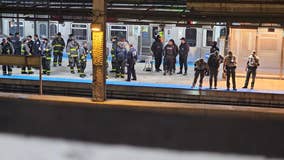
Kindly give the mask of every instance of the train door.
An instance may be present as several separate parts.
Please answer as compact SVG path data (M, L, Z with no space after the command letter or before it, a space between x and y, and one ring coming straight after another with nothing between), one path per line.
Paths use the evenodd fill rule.
M205 58L206 62L208 59L210 54L210 50L213 40L214 42L213 38L214 34L212 33L214 33L212 29L210 28L202 28L201 42L202 42L201 46L201 50L200 57Z
M49 38L51 38L55 36L59 31L58 30L58 23L56 22L49 22L49 30L48 28L49 32Z
M146 57L151 55L151 41L152 43L151 39L152 39L150 28L152 27L144 25L146 26L141 26L141 51L140 60L143 61L147 58Z
M193 63L197 58L198 57L200 56L198 55L197 54L198 50L197 43L197 29L195 28L186 28L185 32L185 36L186 40L190 47L190 50L188 58L189 62Z
M260 28L258 29L257 48L257 53L261 60L261 64L258 70L258 72L265 74L276 74L280 75L280 70L282 59L281 60L282 49L282 45L283 29L269 28Z
M256 49L256 40L257 30L255 29L231 29L230 48L231 51L236 55L238 64L237 71L240 73L245 73L246 63L247 63L247 59L251 52Z
M71 26L71 32L74 36L77 41L81 44L83 41L87 41L88 39L88 24L84 23L72 23Z
M37 22L37 27L36 25L37 29L37 33L40 37L45 36L49 35L48 34L48 23L46 22Z

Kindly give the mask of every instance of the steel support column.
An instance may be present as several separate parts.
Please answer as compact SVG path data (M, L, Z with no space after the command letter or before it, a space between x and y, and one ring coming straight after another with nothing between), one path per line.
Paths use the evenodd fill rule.
M106 9L106 5L105 0L93 0L93 14L92 35L92 40L93 48L92 52L93 58L93 73L92 94L92 99L95 101L105 101L106 99L106 55L105 32L105 26L106 15L105 13Z

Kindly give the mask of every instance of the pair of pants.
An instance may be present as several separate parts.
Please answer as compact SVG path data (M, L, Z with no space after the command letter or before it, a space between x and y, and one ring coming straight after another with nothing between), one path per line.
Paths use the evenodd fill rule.
M216 88L217 87L218 73L218 69L210 69L209 74L209 82L210 88L212 88L213 82L214 79L214 87Z
M58 52L54 52L54 56L53 63L55 65L60 64L58 65L62 65L62 61L63 53L62 51L56 51Z
M4 65L2 67L3 73L5 76L8 72L8 74L12 74L12 67L10 66Z
M124 77L125 71L125 61L121 60L118 60L116 66L117 66L116 71L116 76L119 76Z
M160 67L162 63L162 57L158 56L156 56L155 59L155 67L156 71L159 71L160 69Z
M71 55L70 60L70 68L71 72L74 72L75 65L77 68L78 72L80 72L80 67L79 69L80 65L79 67L79 61L77 56L73 57Z
M169 72L172 73L174 69L175 58L172 56L167 56L169 57L165 57L164 68L165 72Z
M202 87L204 76L205 78L205 71L203 70L196 70L194 75L194 79L192 87L193 86L194 88L196 84L199 76L200 76L199 83L199 87Z
M23 73L27 73L26 71L26 67L28 69L28 73L33 73L31 67L29 66L26 66L22 67L21 73L22 72Z
M248 67L247 74L246 75L246 79L244 87L248 87L248 83L249 83L250 76L252 76L251 87L252 88L254 88L255 81L256 75L256 69L258 68L254 67Z
M51 59L49 59L45 57L43 57L42 60L43 73L45 74L48 73L48 74L52 71L50 69Z
M80 63L80 75L85 75L86 64L87 63L83 61L81 62Z
M112 67L111 72L116 72L117 66L117 62L115 56L116 55L112 55L112 58L111 63Z
M127 80L131 81L129 80L131 80L131 75L135 81L137 79L136 74L135 67L135 63L132 64L129 64L128 68L127 66Z
M185 72L186 74L187 72L188 67L187 62L187 56L183 57L180 57L179 60L180 68L180 72L182 72L184 66Z
M231 88L230 87L230 79L232 76L233 89L236 89L236 84L235 75L236 71L235 73L236 67L226 67L226 71L227 81L227 89Z

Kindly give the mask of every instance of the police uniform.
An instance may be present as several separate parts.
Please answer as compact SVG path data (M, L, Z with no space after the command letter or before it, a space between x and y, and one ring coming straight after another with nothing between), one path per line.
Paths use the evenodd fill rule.
M163 49L163 44L159 38L157 38L153 43L151 47L151 51L153 52L153 55L155 59L155 68L157 72L161 71L160 67L162 63Z
M197 82L198 78L199 77L200 77L199 80L199 88L202 88L203 80L205 76L205 74L208 70L208 68L207 63L203 60L205 59L198 59L194 64L194 72L195 70L193 85L192 83L192 88L194 88Z
M70 56L70 69L72 74L74 74L75 73L74 68L76 66L79 73L80 71L79 64L78 53L79 45L75 40L71 40L73 41L69 42L66 50L67 52Z
M61 37L57 37L53 40L52 44L53 48L53 57L54 55L53 64L55 66L57 66L57 63L60 67L62 65L63 49L64 51L65 43L63 38L62 38L60 33L57 35Z
M176 45L169 45L169 44L165 46L164 51L164 74L165 76L168 71L170 74L171 76L174 70L175 60L175 58L177 54L177 50L175 46Z
M230 79L232 76L233 90L237 90L236 87L236 83L235 76L236 72L235 71L237 66L235 65L237 64L236 61L236 57L232 55L228 55L225 58L224 65L224 69L225 69L224 71L226 74L227 83L226 81L227 86L227 90L231 89L230 88Z
M5 55L13 55L14 53L13 45L9 42L6 39L6 42L2 42L1 44L0 51L1 49L0 54ZM7 65L3 65L2 67L3 73L3 75L12 75L12 67Z
M41 45L41 43L39 39L38 39L34 41L33 42L33 47L32 54L35 55L40 55L41 53L41 51L39 49Z
M131 47L127 54L127 81L130 81L131 79L131 75L133 78L132 80L137 80L135 68L135 64L137 59L137 55L136 50L134 47Z
M79 49L79 60L80 66L79 64L80 68L80 73L79 73L82 78L86 77L85 70L87 63L87 55L89 51L88 52L88 48L82 47Z
M46 42L42 42L39 48L39 52L41 53L42 59L43 74L50 75L51 69L50 71L51 66L50 68L51 62L51 55L52 47L48 42L47 38L45 38Z
M188 67L187 61L189 50L189 45L186 43L182 44L182 42L179 47L179 56L180 72L177 74L182 74L183 66L185 70L184 75L187 75L187 71Z
M256 75L256 71L259 65L260 65L259 61L259 57L256 57L258 56L252 54L252 56L251 54L248 58L247 67L247 71L245 84L243 88L247 88L248 86L249 81L250 77L251 76L252 76L251 87L252 90L254 87Z
M214 79L214 88L217 89L217 85L218 73L219 67L222 62L223 64L224 57L219 54L217 50L214 52L210 54L212 55L210 55L208 60L209 74L209 81L210 89L212 89L213 81Z
M127 52L126 48L121 44L120 44L118 48L117 46L116 55L116 60L117 62L116 67L117 65L116 72L116 77L119 77L124 78L125 71L125 67Z
M32 55L31 50L31 48L30 48L28 43L27 42L23 42L25 43L22 43L21 48L21 55L24 56L30 56ZM21 73L24 74L28 74L26 73L30 74L33 74L33 72L30 66L26 66L22 67ZM27 67L28 71L27 73L26 69Z

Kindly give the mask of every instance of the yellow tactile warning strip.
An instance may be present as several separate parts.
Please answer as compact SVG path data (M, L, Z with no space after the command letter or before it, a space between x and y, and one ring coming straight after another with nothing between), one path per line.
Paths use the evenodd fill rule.
M59 96L43 95L43 96L32 94L7 93L6 93L0 92L0 98L31 100L34 101L42 101L58 103L64 103L87 104L84 106L93 107L103 107L122 108L138 110L149 110L169 112L173 113L173 112L185 114L190 114L213 115L238 116L253 117L257 118L261 117L263 118L276 117L284 119L284 105L283 108L259 107L242 106L226 105L203 104L181 103L163 102L145 101L123 100L111 99L104 102L94 102L89 98L75 97Z

